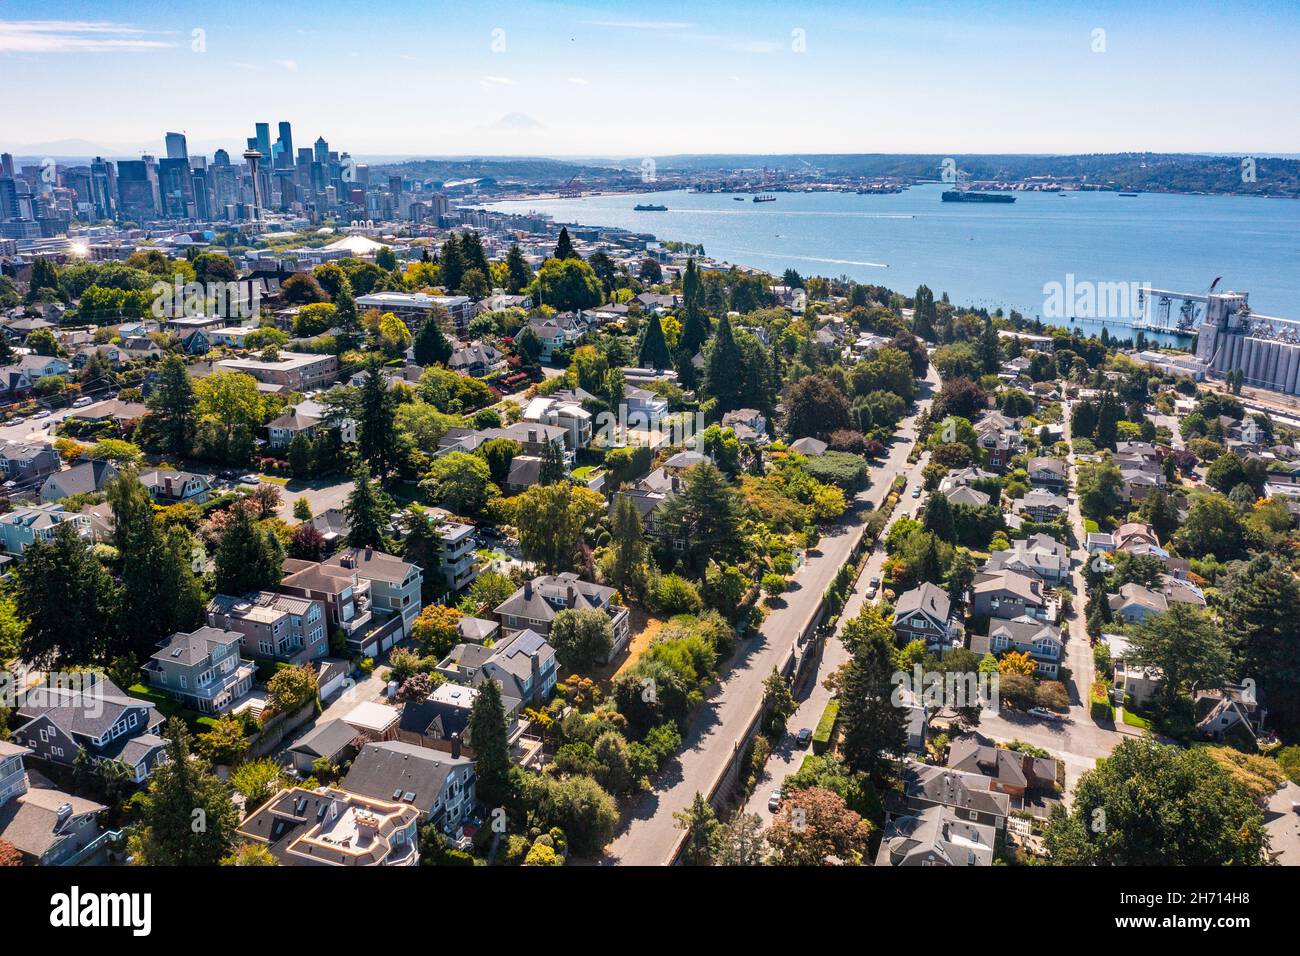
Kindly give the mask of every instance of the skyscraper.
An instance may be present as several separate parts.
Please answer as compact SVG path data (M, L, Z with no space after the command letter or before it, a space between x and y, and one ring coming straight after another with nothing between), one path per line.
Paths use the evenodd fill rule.
M117 174L119 206L122 215L130 219L146 220L155 218L158 210L158 184L156 171L151 158L147 157L137 161L118 161L117 166Z
M274 165L276 169L287 168L292 168L294 164L294 155L291 125L288 121L281 121L278 125L279 136L277 140Z
M261 155L261 158L266 159L270 158L272 154L271 149L271 143L269 133L269 123L255 123L255 147Z
M188 160L187 144L185 134L174 132L167 132L165 136L166 150L167 158L172 160L181 159Z

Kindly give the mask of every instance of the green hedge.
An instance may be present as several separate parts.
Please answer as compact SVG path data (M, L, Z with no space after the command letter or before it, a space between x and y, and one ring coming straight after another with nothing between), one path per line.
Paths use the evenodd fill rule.
M833 698L828 703L819 721L812 738L813 752L818 755L824 754L829 748L832 740L840 704L839 698Z
M1109 699L1109 689L1107 685L1101 682L1095 682L1092 687L1090 705L1090 714L1094 721L1102 722L1106 721L1114 723L1114 708Z
M165 717L181 717L193 731L204 732L210 729L215 723L216 718L199 713L183 706L166 693L138 682L128 689L128 693L132 696L147 700L153 706Z

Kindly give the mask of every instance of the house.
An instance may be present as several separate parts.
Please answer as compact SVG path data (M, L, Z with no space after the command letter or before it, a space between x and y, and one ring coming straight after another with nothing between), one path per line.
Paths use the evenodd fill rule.
M62 460L52 444L0 440L0 480L11 481L19 484L34 483L47 476L57 473L62 466Z
M547 636L556 614L565 609L600 609L609 616L613 631L613 643L605 661L612 660L625 646L630 635L629 613L626 607L612 602L617 593L615 589L581 579L574 572L565 572L558 575L544 575L533 578L495 609L507 637L521 630L532 630L542 637Z
M1036 576L1049 585L1058 585L1068 580L1070 569L1070 551L1066 545L1043 533L1037 533L1025 539L1013 539L1009 549L992 552L982 570L990 573L1009 569Z
M886 826L875 862L876 866L992 866L997 831L994 827L962 819L957 810L943 805L936 805L897 819Z
M13 733L14 741L29 748L35 757L66 766L73 766L80 750L85 750L93 763L109 760L124 764L133 782L143 782L163 756L167 741L157 734L163 723L162 714L147 701L127 695L106 677L99 677L92 672L82 672L74 685L43 686L29 692L17 712L19 724Z
M814 457L825 453L829 447L828 443L812 437L803 437L790 443L788 447L790 451L810 457Z
M1127 522L1119 526L1116 530L1113 537L1114 546L1113 550L1127 551L1135 553L1145 553L1148 548L1160 548L1160 541L1154 529L1148 524L1133 522Z
M960 817L1002 831L1010 811L1010 796L994 788L988 777L946 767L930 765L909 759L904 761L900 777L903 792L891 791L886 798L887 820L916 813L935 806L946 806L956 811Z
M557 352L574 345L588 329L587 324L570 313L558 313L551 316L531 318L527 324L538 337L542 347L538 358L544 362L550 362Z
M1127 623L1136 623L1154 614L1163 613L1168 610L1168 601L1164 594L1133 582L1128 582L1121 586L1118 594L1108 594L1107 599L1112 613Z
M189 472L170 470L151 470L140 475L140 481L146 488L155 502L164 505L183 503L202 504L208 500L211 486L209 480L205 476Z
M66 375L70 369L70 364L65 360L58 357L33 354L26 354L19 357L15 365L31 382L33 386L41 379L49 377Z
M401 715L397 708L373 700L363 700L341 718L369 742L396 739Z
M238 596L216 594L208 604L206 615L209 626L239 633L241 649L251 658L281 662L297 666L325 656L329 651L326 614L323 602L298 596L262 591Z
M477 644L484 644L495 643L500 627L499 622L468 616L462 616L458 622L458 630L462 641Z
M532 398L522 413L523 422L511 427L517 429L526 422L563 429L568 447L572 449L586 448L592 441L594 416L578 402L556 395ZM531 443L538 443L536 429L528 429Z
M421 816L418 808L399 800L381 800L329 786L312 791L302 786L282 790L265 804L252 812L238 827L236 835L247 842L264 845L282 866L413 866L419 864L418 832Z
M652 427L661 419L668 414L669 402L652 391L629 384L625 384L623 398L627 410L626 417L630 427Z
M1011 513L1027 515L1031 520L1038 522L1049 522L1068 512L1069 502L1065 497L1040 489L1032 489L1023 496L1011 502Z
M325 510L314 516L306 523L311 525L322 534L327 546L331 550L348 537L349 526L345 512L337 507Z
M267 424L268 441L272 448L280 449L285 448L299 435L312 436L329 417L329 410L323 405L313 400L307 400L286 409L285 412Z
M972 634L970 642L970 651L981 656L990 653L997 657L1011 651L1027 654L1035 660L1039 677L1055 680L1059 675L1059 668L1064 652L1064 645L1060 630L1051 624L1029 618L1010 620L999 618L990 618L986 635Z
M1129 640L1125 635L1102 633L1101 640L1107 645L1112 664L1113 690L1118 701L1131 700L1137 706L1143 706L1154 697L1159 686L1163 680L1163 675L1155 668L1143 667L1132 663Z
M455 684L476 688L485 677L497 680L505 695L534 706L550 699L558 679L558 664L554 649L542 636L531 630L522 630L495 645L460 643L437 665L437 672Z
M346 548L326 560L323 564L356 570L360 578L370 582L373 607L377 613L401 620L399 628L391 640L386 640L381 646L381 651L409 635L411 626L422 609L422 594L423 572L418 566L370 547L360 548Z
M432 823L448 835L457 833L472 812L476 802L474 761L459 754L452 754L402 741L385 741L364 744L340 785L347 793L402 803L417 808L421 824Z
M145 403L124 401L117 399L109 399L74 410L70 417L93 424L110 424L120 433L124 432L140 421L149 412Z
M1085 550L1091 555L1108 553L1115 550L1115 542L1113 534L1099 532L1087 532L1085 540Z
M395 739L448 753L455 751L473 757L473 741L468 729L473 703L479 692L476 688L449 681L440 684L422 700L409 700L404 703ZM517 744L529 723L518 718L525 704L522 699L503 693L502 703L507 722L507 738L512 747Z
M972 585L972 599L971 614L976 617L998 617L1006 619L1014 619L1026 616L1050 622L1055 616L1055 602L1049 600L1044 591L1043 582L1035 575L1009 569L977 572Z
M957 487L968 486L973 486L983 482L994 481L998 476L994 473L973 466L969 466L964 468L951 471L940 481L939 490L946 494Z
M336 718L318 724L289 748L288 752L295 770L305 775L311 774L316 761L323 758L332 766L338 766L357 752L363 740L355 728L342 719Z
M945 496L951 505L959 505L971 508L979 508L989 505L991 501L990 495L967 485L958 485L945 489L940 487L939 492Z
M952 603L947 593L941 587L926 581L918 587L901 594L896 602L893 620L894 630L899 642L906 643L916 640L924 641L928 647L937 649L951 646L960 637L961 627L952 616Z
M1223 688L1197 691L1193 700L1198 732L1204 737L1218 741L1230 739L1249 739L1253 741L1265 735L1264 724L1268 712L1258 700L1254 686L1227 684Z
M21 557L29 545L36 540L50 542L61 525L69 523L75 527L79 535L86 538L94 537L90 518L83 514L66 512L61 505L52 503L38 506L19 507L0 515L0 545L5 553Z
M454 519L446 510L435 508L425 509L426 518L440 545L437 551L438 571L449 592L454 593L461 591L473 583L480 572L475 552L476 535L474 526Z
M89 847L100 839L102 832L97 816L108 808L103 805L59 790L32 784L25 769L24 758L31 753L30 748L0 740L0 839L16 848L27 865L55 866L79 863Z
M251 690L255 676L255 667L249 662L241 659L239 652L243 637L240 633L206 626L189 633L179 632L164 640L144 668L150 685L169 694L189 709L205 714L224 714Z
M82 462L66 470L50 475L41 486L40 495L43 501L51 502L77 495L90 494L103 491L106 484L118 474L117 468L107 459L95 459Z
M992 789L1013 797L1012 808L1018 808L1028 793L1035 791L1056 791L1060 763L1052 758L1042 758L1000 747L976 735L955 740L950 745L947 764L949 768L989 778Z
M456 372L474 377L484 377L506 368L506 356L491 344L480 340L476 340L460 347L453 351L447 362L448 368Z
M762 444L767 442L767 419L760 411L750 408L743 408L730 411L724 414L722 420L722 428L732 428L736 435L737 439L746 444Z
M1068 480L1068 463L1065 458L1047 457L1034 457L1029 460L1026 470L1031 484L1038 487L1042 487L1058 491L1062 490L1066 487Z
M1023 448L1023 440L1018 431L989 429L978 434L977 443L985 452L988 466L998 472L1005 471L1009 466L1010 460Z
M370 581L361 579L355 569L287 558L284 563L285 574L278 587L278 593L321 603L325 609L324 630L331 634L341 630L350 643L360 644L364 635L378 622L372 611Z
M0 398L10 401L22 398L29 394L33 386L32 380L17 364L11 364L6 366L0 366Z

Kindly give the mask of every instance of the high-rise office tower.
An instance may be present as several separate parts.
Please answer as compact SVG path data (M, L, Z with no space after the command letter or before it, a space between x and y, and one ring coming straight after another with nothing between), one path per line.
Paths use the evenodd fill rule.
M118 161L117 166L117 173L119 208L123 216L133 219L146 220L155 218L158 210L158 187L157 174L150 157L145 157L137 161Z
M291 125L288 121L281 121L278 125L279 136L277 140L274 166L278 169L287 168L292 168L294 164L294 155Z
M15 173L14 160L12 154L6 153L0 153L0 175L14 179Z
M271 147L271 142L269 132L269 123L255 123L255 147L261 154L261 159L268 159L272 156Z
M185 134L174 132L167 132L165 135L166 150L167 158L172 160L181 159L188 160L187 144Z
M116 173L114 164L101 157L96 157L91 166L91 184L92 202L97 219L113 219L116 209Z
M167 218L180 219L189 218L193 213L194 199L192 175L188 158L168 158L160 161L158 168L158 185L162 206L162 215Z
M313 148L313 157L314 161L323 164L327 162L329 157L329 149L327 141L322 137L318 137Z

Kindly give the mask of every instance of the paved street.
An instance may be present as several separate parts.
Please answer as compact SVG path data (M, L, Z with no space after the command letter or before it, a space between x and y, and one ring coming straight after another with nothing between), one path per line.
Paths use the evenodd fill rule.
M623 829L608 848L603 862L638 865L663 865L671 863L682 835L672 814L687 808L697 792L709 793L741 745L741 737L762 700L764 679L783 662L814 614L822 594L861 537L868 512L860 506L827 531L803 568L795 575L782 603L768 614L758 638L746 641L720 678L720 686L696 714L679 756L661 775L656 789L637 798L625 818ZM894 476L907 468L906 459L915 439L914 418L904 420L883 464L873 470L872 486L856 500L879 506ZM938 385L937 375L932 368L927 379L932 389ZM928 396L918 403L920 410L929 408Z
M1088 557L1083 547L1085 532L1076 492L1070 498L1070 518L1078 544L1072 555L1073 608L1063 635L1065 639L1065 666L1071 670L1071 678L1067 685L1071 701L1068 720L1052 722L1009 711L995 716L984 715L978 729L981 734L1003 742L1018 739L1053 752L1065 762L1067 791L1071 790L1082 772L1094 768L1096 759L1108 755L1124 737L1123 733L1098 726L1090 716L1088 703L1094 672L1092 649L1086 631L1084 604L1086 597L1082 573ZM1069 404L1064 407L1065 441L1071 441ZM1075 457L1072 452L1069 456L1072 480L1077 475Z

